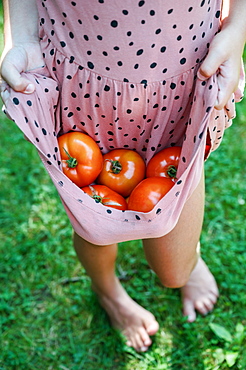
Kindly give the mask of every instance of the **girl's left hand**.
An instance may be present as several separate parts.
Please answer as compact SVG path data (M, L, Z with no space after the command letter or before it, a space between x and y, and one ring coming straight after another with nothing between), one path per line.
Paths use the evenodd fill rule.
M206 80L214 74L217 73L218 89L218 95L214 107L219 110L223 109L230 98L231 94L237 90L240 76L241 64L244 43L231 27L228 26L223 29L217 34L215 36L210 44L209 51L199 70L197 75L200 80Z

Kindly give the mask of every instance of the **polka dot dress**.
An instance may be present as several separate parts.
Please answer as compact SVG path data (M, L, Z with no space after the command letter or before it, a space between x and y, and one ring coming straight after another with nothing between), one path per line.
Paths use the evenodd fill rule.
M75 1L45 0L37 2L40 16L40 40L46 66L26 73L36 86L36 92L29 96L13 92L7 107L8 113L29 139L37 148L41 158L59 193L75 231L90 242L100 245L129 240L162 236L169 232L176 224L185 202L195 189L201 177L207 131L214 151L219 146L225 129L235 114L234 101L240 99L240 94L233 95L223 111L215 111L213 107L218 91L216 76L205 82L200 81L195 75L208 50L211 40L220 27L221 15L221 0L144 1L132 0L119 1L99 0L79 0ZM178 170L178 182L150 213L114 210L96 203L86 195L62 173L57 141L58 136L71 130L86 132L95 140L103 153L116 148L129 148L137 151L147 163L153 155L165 147L178 145L182 146L181 160Z

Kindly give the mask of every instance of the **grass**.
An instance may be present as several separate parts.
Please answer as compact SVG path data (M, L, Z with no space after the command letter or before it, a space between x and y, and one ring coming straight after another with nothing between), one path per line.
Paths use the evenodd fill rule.
M202 234L203 256L217 279L220 290L220 298L214 312L204 318L200 316L194 324L188 324L182 317L179 290L164 289L146 264L140 241L120 244L117 269L123 284L132 297L155 314L160 324L160 328L148 353L139 354L125 346L119 334L113 330L90 288L90 281L76 258L71 241L72 230L55 189L38 158L36 151L12 122L0 114L0 176L1 180L0 195L0 254L0 370L182 370L246 369L246 292L245 275L246 255L245 240L246 148L246 101L237 106L238 113L233 125L226 133L220 148L214 153L206 164L207 179L206 215Z

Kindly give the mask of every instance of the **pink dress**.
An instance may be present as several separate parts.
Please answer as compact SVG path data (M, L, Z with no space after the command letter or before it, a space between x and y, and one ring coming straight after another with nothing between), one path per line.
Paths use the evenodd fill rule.
M209 43L220 27L221 15L221 0L184 0L180 1L160 0L124 0L77 0L73 1L53 0L39 0L38 4L40 19L40 31L41 45L46 63L45 67L27 72L26 76L36 85L36 91L29 96L11 91L11 99L6 108L7 112L37 149L42 160L58 191L72 225L76 232L90 242L100 245L129 240L162 236L170 232L177 222L184 204L199 183L203 167L205 143L208 129L213 151L219 146L225 129L229 126L235 114L234 101L240 99L240 93L232 96L225 110L217 111L213 109L218 90L216 75L204 83L196 77L197 69L208 51ZM97 203L85 194L62 173L57 141L57 136L71 130L86 132L96 141L103 154L114 148L127 148L136 150L148 162L155 153L168 146L182 145L181 159L178 170L178 182L150 213L116 210Z

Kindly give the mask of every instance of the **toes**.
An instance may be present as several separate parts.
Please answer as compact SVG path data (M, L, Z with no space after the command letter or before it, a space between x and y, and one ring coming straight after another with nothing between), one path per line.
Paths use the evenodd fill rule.
M140 352L144 352L147 351L149 346L144 344L143 339L142 341L142 337L140 333L136 333L134 339L132 341L134 345L132 346L134 347L136 351Z
M147 346L142 346L139 350L139 352L144 352L148 351L149 347Z
M213 298L213 299L209 297L203 297L203 299L195 302L195 306L196 310L202 314L202 315L206 315L211 312L214 308L214 304L215 304L217 299Z
M196 301L195 303L195 307L198 312L203 315L205 315L211 310L208 310L204 301Z
M133 335L128 341L127 339L126 345L130 347L133 347L136 351L141 352L146 352L149 348L149 347L152 343L152 342L148 334L144 328L139 328L138 332Z
M152 342L148 334L144 328L140 328L139 333L141 340L143 344L143 346L145 346L149 347L152 343Z
M133 344L131 340L127 340L126 343L127 346L129 347L133 347Z
M188 299L185 299L183 302L183 315L186 316L187 316L187 321L190 322L194 322L196 319L196 314L194 305L192 301Z
M159 330L159 326L158 322L154 320L151 324L146 327L146 328L148 335L155 335L158 330Z

